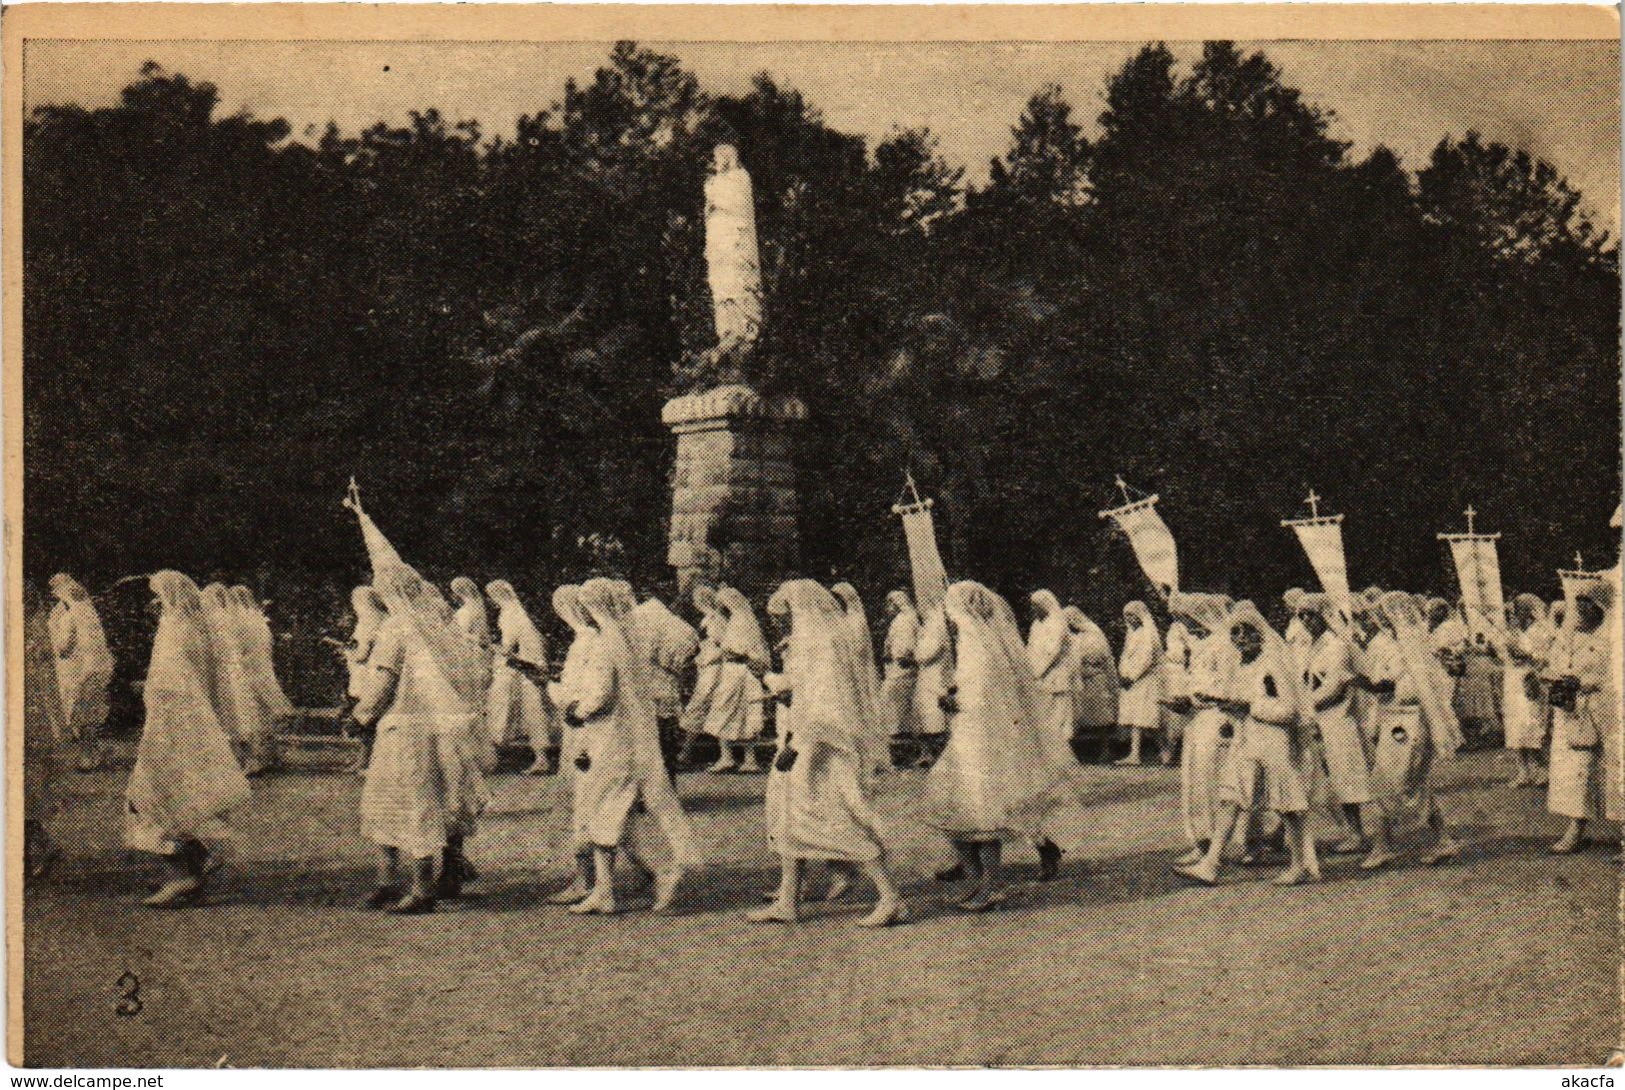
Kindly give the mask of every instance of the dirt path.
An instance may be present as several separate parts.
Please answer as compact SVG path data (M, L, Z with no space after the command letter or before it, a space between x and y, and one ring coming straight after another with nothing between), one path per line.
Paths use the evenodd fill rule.
M564 798L557 780L497 779L495 812L470 850L482 871L481 898L427 917L389 918L350 907L371 883L369 846L356 834L359 782L351 776L288 775L261 781L211 905L163 914L136 905L146 873L118 845L121 775L65 776L54 828L68 855L62 870L26 899L27 1059L37 1066L518 1066L571 1065L1600 1063L1619 1039L1618 871L1604 850L1558 859L1543 850L1559 831L1539 793L1499 785L1501 755L1479 753L1451 765L1444 801L1472 844L1457 865L1433 870L1407 862L1371 876L1338 857L1323 884L1278 892L1255 869L1238 872L1219 890L1192 888L1168 872L1178 843L1173 772L1090 768L1092 835L1052 886L1027 885L1037 864L1024 850L1013 853L1023 887L1005 911L970 917L947 907L930 873L946 859L942 842L905 819L920 773L887 777L882 810L896 819L896 865L920 920L876 933L852 925L861 905L822 908L796 929L752 927L740 917L776 877L763 834L759 777L686 776L681 787L711 867L686 888L680 917L579 918L540 902L563 878ZM114 1015L115 981L127 969L140 976L143 1011L129 1019Z

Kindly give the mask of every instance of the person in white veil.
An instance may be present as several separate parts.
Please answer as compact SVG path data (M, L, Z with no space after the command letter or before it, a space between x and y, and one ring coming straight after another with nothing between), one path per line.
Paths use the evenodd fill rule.
M261 757L261 764L268 769L276 767L278 758L275 742L275 727L292 723L298 714L276 676L274 661L274 639L264 608L247 586L235 585L229 591L231 611L250 692L262 716L269 720L273 728L265 735L266 745Z
M1096 736L1101 738L1109 745L1119 719L1120 688L1115 656L1103 629L1076 607L1068 607L1066 614L1072 639L1077 643L1076 730L1080 737Z
M637 682L652 715L636 718L635 750L643 775L636 814L647 813L663 834L670 865L647 864L632 838L623 843L621 852L657 889L652 910L661 915L669 910L677 882L695 862L692 827L676 792L674 753L667 744L671 723L661 721L668 712L674 722L678 708L678 676L685 671L697 652L697 633L655 598L639 604L630 581L608 580L608 594L612 609L627 638ZM583 607L594 599L594 581L584 585ZM647 826L646 821L636 821L631 827L635 834Z
M1164 635L1163 666L1164 681L1163 714L1163 726L1167 753L1171 754L1177 746L1183 752L1183 740L1193 709L1190 698L1191 690L1191 660L1195 643L1189 629L1181 618L1173 616Z
M195 583L180 572L160 571L148 579L160 615L143 692L145 717L134 766L125 793L125 845L163 858L169 877L144 904L155 907L172 907L193 902L202 895L211 854L204 841L228 838L227 814L250 799L250 786L233 753L231 737L217 717L216 687L221 674L215 663L216 652L203 616L201 595Z
M573 812L571 830L571 850L578 866L571 885L547 897L548 904L575 905L589 895L594 885L594 861L587 821L590 807L581 800L583 770L577 764L582 731L565 729L560 744L560 767L570 775ZM550 602L554 613L570 627L573 635L558 676L548 685L550 700L557 710L560 698L582 687L582 674L597 633L582 610L579 585L564 585L555 589Z
M943 702L951 725L947 747L928 773L918 808L921 822L947 836L960 862L938 878L965 877L977 883L957 904L970 911L986 911L1006 899L1001 868L1002 842L1019 838L1039 846L1041 862L1051 872L1061 853L1047 832L1061 809L1078 802L1072 781L1075 762L1065 744L1045 722L1046 702L1008 603L982 584L966 581L951 585L943 603L951 640L952 684Z
M454 615L457 626L469 640L482 647L489 647L493 643L491 627L486 602L474 580L466 576L456 576L449 584L453 602Z
M887 868L881 825L865 793L870 698L849 619L833 595L814 581L801 579L782 584L769 601L768 613L788 625L781 671L768 675L768 687L782 707L778 715L779 751L769 775L766 809L770 842L781 858L781 881L774 902L747 915L752 922L795 922L798 918L802 869L807 861L820 860L857 867L875 884L879 895L874 910L859 923L873 928L906 921L908 912Z
M1303 588L1295 587L1288 589L1281 598L1287 610L1288 618L1282 637L1300 671L1307 669L1315 638L1308 631L1302 618L1303 603L1309 596Z
M865 775L883 773L891 766L890 743L891 732L883 714L880 696L880 677L874 654L873 636L861 598L851 583L840 582L829 589L842 608L853 657L858 671L865 718L863 730L859 732L858 739L862 749Z
M353 708L372 688L377 667L373 657L379 631L387 615L383 602L372 585L361 585L352 589L351 602L355 623L349 643L339 648L347 669L348 677L347 694ZM375 735L369 730L359 732L361 750L351 771L364 771L369 761Z
M747 599L735 588L724 586L716 591L716 606L725 619L722 641L722 658L717 685L711 699L702 729L717 739L720 751L718 761L708 770L714 773L760 772L755 743L763 731L765 694L761 682L770 665L768 649L755 615Z
M579 588L579 611L584 626L571 650L580 656L555 687L552 694L567 727L581 734L574 742L576 835L591 848L593 863L592 889L569 909L573 912L613 914L617 909L612 875L616 851L629 845L630 822L640 800L667 837L670 860L655 875L654 912L668 912L678 884L692 861L691 832L667 777L660 749L654 709L648 698L648 684L635 647L640 634L629 635L625 622L629 612L629 590L607 579L594 578Z
M56 600L48 617L48 627L63 718L62 728L66 740L76 743L81 750L76 766L82 771L90 771L101 765L101 733L109 713L108 692L115 666L98 612L86 589L68 574L59 573L51 577L49 586Z
M557 771L556 757L560 726L541 681L512 664L514 658L545 669L547 664L547 643L508 581L499 579L487 583L486 594L498 608L496 645L493 660L493 679L487 705L487 722L491 745L501 747L525 740L534 752L534 760L527 772L532 775L552 775Z
M889 733L896 737L915 737L918 733L918 718L915 707L915 693L918 665L915 655L920 633L920 619L907 592L896 590L887 595L887 611L889 616L883 648L883 672L880 701Z
M693 588L691 598L701 617L698 645L695 656L695 685L683 709L679 725L686 738L677 758L678 767L687 767L693 763L695 745L705 733L704 727L721 678L723 655L722 644L727 619L718 607L715 589L703 583Z
M217 717L233 736L244 771L250 777L259 775L268 769L267 755L273 723L266 709L262 708L253 694L227 586L212 582L200 592L204 621L214 649L216 708Z
M1430 781L1434 761L1455 756L1464 740L1451 703L1452 682L1432 647L1426 621L1413 596L1395 590L1382 595L1373 614L1384 630L1367 646L1364 673L1377 700L1373 710L1375 733L1373 780L1378 793L1386 799L1391 818L1405 808L1415 812L1434 835L1434 844L1420 858L1432 866L1455 858L1461 848L1452 835Z
M945 612L940 605L922 615L914 652L915 675L914 710L920 746L916 767L929 769L946 744L947 720L942 701L948 690L948 677L952 667L952 655Z
M1312 640L1309 657L1304 667L1303 680L1321 742L1320 754L1310 753L1310 759L1324 759L1329 790L1354 835L1353 848L1367 852L1362 867L1373 870L1392 859L1387 832L1387 820L1373 783L1371 748L1352 707L1359 682L1352 647L1340 629L1333 601L1323 593L1301 594L1297 600L1299 622Z
M1551 648L1551 634L1545 630L1545 604L1533 594L1520 594L1513 600L1505 647L1508 658L1503 675L1504 740L1506 748L1514 753L1518 769L1509 782L1513 786L1544 785L1548 780L1540 758L1547 739L1546 707L1540 676Z
M1142 763L1142 736L1147 733L1160 734L1162 726L1162 705L1163 697L1162 640L1149 609L1144 602L1135 600L1123 607L1126 632L1123 652L1119 664L1119 675L1122 686L1119 715L1120 723L1131 731L1131 749L1129 755L1117 763L1136 767ZM1172 746L1164 737L1160 749L1161 764L1171 764Z
M438 898L459 896L464 883L476 877L464 854L464 839L474 833L486 800L476 739L484 744L483 702L490 678L489 652L470 643L441 593L405 564L390 561L375 568L373 583L389 614L377 634L373 687L352 713L359 723L376 726L377 738L361 796L361 832L381 848L380 884L363 904L405 915L432 911ZM404 893L399 883L402 864L410 871ZM438 881L435 876L436 855L441 861Z
M1230 701L1234 715L1246 717L1220 795L1223 812L1204 856L1196 863L1176 865L1177 873L1210 885L1218 882L1224 848L1261 789L1266 808L1282 817L1291 858L1287 869L1272 880L1277 885L1292 885L1320 878L1313 834L1307 823L1309 801L1301 764L1303 711L1306 706L1299 673L1290 649L1249 600L1233 605L1225 623L1239 654L1241 666Z
M1194 592L1174 592L1168 605L1173 615L1184 618L1192 640L1189 671L1189 693L1192 709L1182 745L1181 774L1181 801L1182 827L1189 850L1178 862L1195 865L1209 849L1220 821L1219 785L1224 781L1233 753L1238 725L1229 708L1240 664L1239 655L1224 626L1231 604L1223 595Z
M682 712L681 688L684 677L696 662L700 641L698 632L657 597L651 596L633 607L630 615L643 635L644 653L647 658L650 700L655 709L661 750L669 776L674 780L677 766L679 725Z
M1607 799L1602 772L1604 749L1616 728L1618 709L1608 681L1611 634L1605 624L1615 594L1612 586L1600 580L1584 587L1574 598L1572 624L1560 632L1546 670L1554 713L1547 810L1569 821L1561 838L1548 849L1552 854L1572 854L1590 845L1588 826L1607 812Z
M565 746L573 755L573 826L578 844L592 859L592 873L581 896L571 902L571 912L609 914L616 910L613 876L614 855L626 836L628 823L638 798L638 779L631 719L647 708L633 662L633 651L620 624L615 619L612 593L606 580L595 579L577 590L560 612L573 626L578 625L564 671L550 693L563 718L568 738ZM592 586L593 604L588 607L586 589ZM554 899L561 900L575 892L574 886Z
M1029 662L1041 694L1043 727L1064 746L1070 746L1073 737L1078 685L1078 677L1071 667L1073 660L1070 651L1074 639L1059 601L1050 590L1039 590L1030 596L1033 614L1026 645Z
M23 583L23 704L22 726L24 759L22 771L24 791L23 852L25 880L30 882L44 878L61 855L47 829L47 821L53 810L52 782L56 773L56 747L65 735L65 722L57 676L57 656L50 629L50 607L32 580Z

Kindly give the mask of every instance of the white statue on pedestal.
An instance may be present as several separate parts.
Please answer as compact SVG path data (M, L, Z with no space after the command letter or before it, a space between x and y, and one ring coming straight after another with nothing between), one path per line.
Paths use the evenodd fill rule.
M705 250L709 285L713 303L719 359L749 354L759 335L762 317L762 288L752 186L748 172L740 165L736 148L726 143L715 148L712 176L706 181Z

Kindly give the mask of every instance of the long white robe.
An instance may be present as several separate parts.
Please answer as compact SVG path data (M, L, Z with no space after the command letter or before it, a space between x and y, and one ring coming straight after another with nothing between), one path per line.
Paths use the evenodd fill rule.
M462 719L426 646L410 638L401 621L391 617L383 622L376 636L371 691L364 696L355 713L359 721L376 723L376 739L365 777L360 806L362 835L376 844L397 850L411 859L436 856L446 844L448 831L469 834L483 805L483 786L456 743L462 731Z
M76 739L92 734L101 728L109 712L108 695L114 664L99 616L91 599L85 597L58 601L51 611L48 624L61 706L63 712L62 729L65 738Z
M912 736L918 732L919 719L915 703L915 692L918 669L915 656L920 633L920 621L911 603L899 609L888 625L884 646L884 661L881 700L892 735Z
M274 639L267 617L257 604L250 607L234 600L231 611L244 671L250 692L261 714L272 723L289 720L297 714L275 673L274 658Z
M943 611L939 608L923 619L916 644L916 670L914 705L919 735L937 737L948 731L946 716L940 700L947 692L949 674L952 668L952 652Z
M725 743L751 742L762 734L764 723L763 704L765 693L760 679L769 666L765 642L749 603L737 592L724 587L718 594L718 604L728 618L722 642L723 655L716 686L702 730Z
M1304 677L1311 701L1318 702L1339 689L1343 690L1341 699L1315 712L1331 792L1340 805L1363 805L1376 800L1371 773L1372 752L1353 708L1355 672L1353 657L1348 642L1333 629L1327 628L1313 645Z
M576 729L575 823L577 843L612 849L626 838L634 805L641 800L666 837L669 852L676 865L686 868L693 859L692 831L666 773L659 742L656 710L647 695L647 685L635 656L643 652L628 637L617 596L599 580L590 580L581 590L581 608L593 625L579 634L571 652L580 651L580 661L554 691L568 728Z
M1613 699L1607 676L1610 655L1608 632L1600 626L1595 632L1574 634L1572 648L1555 656L1548 677L1575 676L1581 684L1573 712L1554 706L1549 776L1548 808L1551 813L1573 819L1594 819L1604 815L1606 807L1601 758L1605 740L1615 731Z
M133 770L125 792L125 843L132 848L169 855L186 838L211 839L229 835L224 820L230 811L249 800L251 790L231 748L231 738L215 714L213 648L198 605L196 587L185 581L186 591L164 591L164 580L185 580L184 576L166 572L153 577L154 588L163 605L142 696L146 713ZM176 604L184 597L191 605Z
M791 768L782 771L778 759L770 770L765 804L770 844L779 854L790 858L863 862L880 858L883 843L880 823L866 795L868 763L871 759L862 663L854 653L849 623L827 591L805 579L782 586L769 607L789 611L792 628L785 645L782 671L767 676L767 687L782 699L778 719L781 748L796 754Z
M1219 785L1226 775L1236 738L1237 724L1227 711L1211 702L1233 699L1240 658L1227 633L1214 633L1193 643L1190 678L1191 694L1199 704L1186 727L1181 766L1181 803L1184 833L1188 843L1195 845L1211 841L1219 810Z
M203 616L214 654L215 675L214 686L216 717L246 753L251 755L263 752L272 731L273 722L268 709L262 705L252 689L236 619L224 593L225 588L212 585L203 592Z
M1160 729L1162 725L1163 673L1161 667L1161 639L1147 615L1139 626L1129 629L1119 665L1119 672L1122 688L1118 717L1120 725L1148 730Z
M1029 663L1044 704L1041 713L1045 730L1064 745L1070 743L1073 733L1076 704L1077 678L1071 670L1068 651L1072 638L1066 618L1053 594L1042 590L1033 597L1035 608L1042 612L1032 623L1026 646Z
M1043 699L1026 650L1002 600L980 585L960 583L950 587L944 607L956 630L952 680L956 710L950 716L949 744L928 773L920 805L921 821L955 840L986 841L1020 837L1034 842L1049 835L1060 809L1078 804L1071 780L1075 764L1065 746L1043 722Z
M575 662L553 691L572 737L576 772L573 778L574 827L576 843L614 849L625 837L627 823L638 797L641 778L635 757L632 718L636 714L633 682L627 664L601 633L588 631L578 635L570 651Z
M1510 659L1503 670L1503 694L1502 705L1505 748L1537 750L1544 746L1547 732L1546 705L1538 689L1539 663L1548 651L1537 628L1522 629L1515 627L1507 635L1507 647ZM1530 695L1530 686L1536 686L1535 696Z
M1078 692L1076 713L1079 729L1094 731L1118 725L1120 690L1116 667L1116 658L1104 633L1095 622L1089 621L1072 636L1078 643Z
M687 734L703 733L721 678L721 668L723 660L722 640L727 619L714 609L706 612L701 621L700 638L695 657L696 676L694 688L682 713L681 726Z
M524 740L539 752L547 746L558 742L560 728L550 701L541 685L529 675L509 664L507 655L544 667L548 664L545 640L516 597L510 601L499 601L497 653L493 659L493 678L487 706L487 725L491 744L498 746L508 745Z

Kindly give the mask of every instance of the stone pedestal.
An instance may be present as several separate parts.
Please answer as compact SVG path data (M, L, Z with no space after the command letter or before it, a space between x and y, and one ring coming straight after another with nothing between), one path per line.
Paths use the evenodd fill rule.
M799 563L798 509L793 467L794 431L807 417L805 405L794 397L764 398L745 385L724 385L705 392L674 398L663 407L662 420L673 432L677 441L668 562L676 571L680 593L686 595L696 582L728 583L758 602Z

